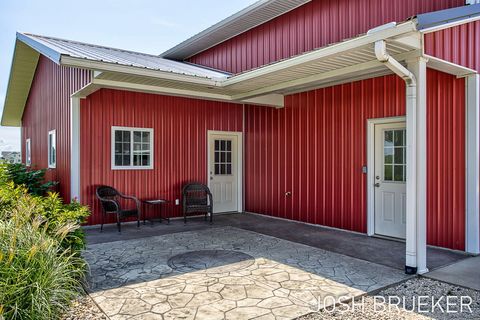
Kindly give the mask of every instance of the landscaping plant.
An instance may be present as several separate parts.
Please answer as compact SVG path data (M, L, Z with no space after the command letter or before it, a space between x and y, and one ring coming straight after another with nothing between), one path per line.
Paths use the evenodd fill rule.
M8 178L12 171L3 164L0 168L0 319L57 319L68 306L71 300L78 295L82 288L81 284L86 270L86 264L79 252L84 248L84 237L80 225L85 220L89 213L87 208L75 202L71 204L64 204L61 198L55 193L48 192L44 195L40 195L25 184L16 184L21 180Z
M0 162L0 184L3 184L9 181L13 182L16 185L22 185L26 187L29 193L36 195L42 196L46 195L51 188L57 184L57 182L51 181L45 181L45 175L46 171L45 169L39 170L35 170L28 167L21 163L14 163Z
M65 311L72 299L76 297L81 289L81 281L83 276L84 262L79 256L61 246L62 239L69 231L70 225L64 225L56 230L57 239L52 237L46 232L45 225L39 221L28 223L13 220L7 221L0 221L0 318L9 319L56 319Z

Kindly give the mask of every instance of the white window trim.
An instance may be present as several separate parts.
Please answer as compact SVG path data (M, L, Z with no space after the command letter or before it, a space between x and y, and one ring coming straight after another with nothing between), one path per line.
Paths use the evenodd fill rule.
M27 138L25 142L25 165L28 167L32 166L31 165L31 139L29 138Z
M55 167L56 169L57 156L57 152L56 135L56 131L55 129L48 132L47 140L48 152L47 154L48 158L48 168L54 169ZM51 153L50 136L53 135L53 139L55 140L55 162L53 163L50 162L51 157Z
M111 126L111 170L152 170L154 167L154 129L152 128L123 127L120 126ZM133 164L133 131L147 132L151 133L150 134L150 166L136 166L132 165L128 166L115 166L115 130L130 131L131 135L131 143L130 150L131 164Z

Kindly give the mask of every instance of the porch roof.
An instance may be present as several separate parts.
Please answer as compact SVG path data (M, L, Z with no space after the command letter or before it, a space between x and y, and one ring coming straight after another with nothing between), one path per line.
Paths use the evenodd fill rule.
M393 73L375 58L374 45L376 41L385 39L389 53L397 60L403 63L409 59L422 55L421 35L416 29L416 20L411 20L398 25L393 23L372 30L367 34L279 61L242 73L229 76L223 79L211 79L203 83L188 81L188 79L178 80L167 79L159 76L145 76L133 73L105 71L97 72L91 84L79 92L76 96L83 97L101 88L113 88L207 99L266 105L277 107L283 107L283 95L374 77ZM477 72L466 68L432 57L428 66L460 77Z
M417 23L415 19L400 24L392 23L373 29L367 34L251 70L240 74L230 75L199 66L134 52L46 37L18 34L16 47L2 119L2 125L19 126L39 55L43 54L59 65L93 70L93 81L75 95L83 98L101 88L109 88L190 97L204 99L283 107L284 95L393 73L375 58L374 43L379 40L385 40L390 54L398 61L404 63L408 59L422 55L421 33L417 31ZM429 67L460 76L465 76L476 71L432 57L429 61Z

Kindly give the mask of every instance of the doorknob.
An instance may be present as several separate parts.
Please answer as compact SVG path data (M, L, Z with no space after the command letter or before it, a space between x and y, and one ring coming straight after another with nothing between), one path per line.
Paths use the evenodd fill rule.
M380 183L376 183L375 182L374 187L378 187L376 188L380 187Z

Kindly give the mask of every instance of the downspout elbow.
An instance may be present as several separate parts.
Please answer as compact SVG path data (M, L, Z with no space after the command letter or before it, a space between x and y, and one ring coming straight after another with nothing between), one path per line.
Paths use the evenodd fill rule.
M386 65L392 71L403 79L410 88L410 86L415 87L416 85L416 80L415 75L406 68L396 60L392 57L391 57L387 51L386 44L385 40L379 40L375 42L375 55L378 60Z

